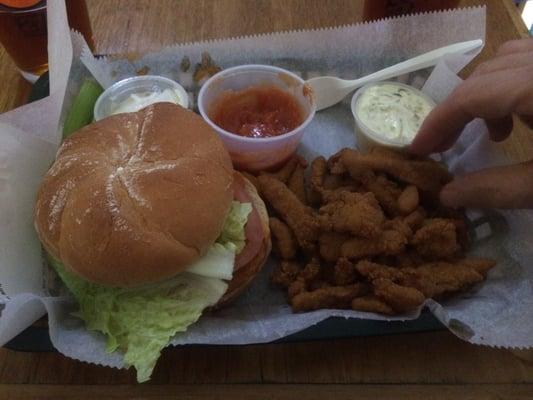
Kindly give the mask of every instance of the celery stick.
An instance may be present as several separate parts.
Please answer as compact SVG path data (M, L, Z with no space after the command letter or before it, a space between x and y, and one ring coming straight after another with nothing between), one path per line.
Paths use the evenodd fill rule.
M63 131L63 139L67 137L74 132L93 121L93 111L95 102L103 91L102 87L97 83L91 80L85 80L82 85L78 94L75 98L65 121Z

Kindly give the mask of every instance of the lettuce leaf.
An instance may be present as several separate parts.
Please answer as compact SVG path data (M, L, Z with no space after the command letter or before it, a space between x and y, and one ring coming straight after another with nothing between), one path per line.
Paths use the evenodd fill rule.
M229 243L225 246L224 246L219 243L216 243L211 246L206 254L187 269L188 272L202 276L227 280L231 280L233 275L236 245Z
M106 350L110 352L117 350L123 352L126 366L134 366L137 372L137 381L143 382L149 379L161 351L176 333L183 332L200 317L204 309L217 303L227 289L227 284L219 279L205 277L185 272L163 283L132 289L110 288L88 282L72 274L61 263L51 259L51 264L79 303L79 311L75 314L85 321L87 329L99 331L105 334L107 338Z
M251 203L241 203L237 201L233 201L230 211L227 217L221 234L217 240L217 242L225 246L232 244L236 246L236 255L245 247L245 232L244 228L249 215L252 210L252 206Z
M103 286L89 282L73 274L60 262L49 257L49 263L55 270L79 303L79 311L75 314L85 322L87 329L103 332L107 339L106 350L110 352L118 350L124 353L125 366L134 366L137 372L137 381L143 382L149 379L162 350L176 333L183 332L192 324L198 320L205 308L216 304L227 290L227 284L222 279L231 279L235 255L238 248L243 249L245 242L244 227L252 205L233 202L221 236L204 257L191 266L188 270L160 283L133 288L115 288Z

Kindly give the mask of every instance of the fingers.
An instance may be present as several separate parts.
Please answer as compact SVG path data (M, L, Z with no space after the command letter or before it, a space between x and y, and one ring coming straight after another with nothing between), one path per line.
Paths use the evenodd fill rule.
M443 205L455 208L461 207L484 208L501 208L505 209L516 208L533 208L533 159L531 161L515 165L485 169L456 179L444 187L440 194L440 198Z
M533 66L528 66L516 69L511 72L507 70L501 70L469 78L458 86L444 102L440 104L427 116L422 125L410 148L411 152L422 155L437 151L443 151L451 147L467 123L477 117L484 118L490 120L488 126L496 139L505 138L511 126L508 118L514 111L523 116L533 113Z
M452 145L456 141L465 125L473 119L466 111L462 109L456 96L457 88L444 102L438 105L429 113L409 148L410 152L420 155L426 155L431 153L444 151Z
M529 65L533 65L533 48L526 52L513 53L491 59L478 65L477 67L471 75L473 77L489 74L489 73L504 70L510 70L525 67Z
M520 118L529 128L533 129L533 115L525 116L527 115L521 115Z
M525 39L520 39L508 41L501 45L497 51L496 56L501 56L516 53L524 52L533 51L533 38L527 38Z
M494 141L499 142L505 140L510 134L513 128L513 120L510 115L499 119L486 119L486 124L489 132L490 138Z

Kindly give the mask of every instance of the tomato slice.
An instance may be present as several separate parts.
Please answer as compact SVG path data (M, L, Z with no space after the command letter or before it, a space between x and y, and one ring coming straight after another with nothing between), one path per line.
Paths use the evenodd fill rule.
M240 253L236 255L234 272L236 271L241 267L251 261L259 251L264 239L264 233L258 211L253 207L249 215L245 227L246 245ZM234 199L240 202L244 203L248 202L253 204L252 200L248 193L246 192L244 178L239 173L235 173L233 186L234 190Z

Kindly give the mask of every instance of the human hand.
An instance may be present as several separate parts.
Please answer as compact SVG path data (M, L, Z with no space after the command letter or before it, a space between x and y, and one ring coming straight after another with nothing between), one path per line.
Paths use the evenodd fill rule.
M424 155L449 149L457 140L466 124L478 117L485 119L492 140L501 141L508 137L512 130L513 125L512 114L518 115L529 127L533 129L533 39L522 39L508 42L501 46L494 58L479 65L469 78L459 85L446 100L437 106L427 117L410 147L410 151L416 154ZM510 166L486 169L456 179L444 187L440 195L442 204L453 207L506 208L533 208L533 160L527 162Z

